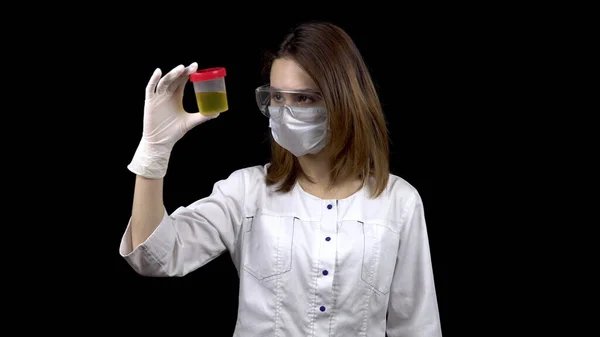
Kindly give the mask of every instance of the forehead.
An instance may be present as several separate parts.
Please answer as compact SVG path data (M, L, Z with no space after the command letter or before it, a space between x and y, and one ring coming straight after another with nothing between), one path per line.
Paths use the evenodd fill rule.
M307 73L294 61L290 59L276 59L272 65L270 75L270 84L272 88L291 90L317 90L317 85Z

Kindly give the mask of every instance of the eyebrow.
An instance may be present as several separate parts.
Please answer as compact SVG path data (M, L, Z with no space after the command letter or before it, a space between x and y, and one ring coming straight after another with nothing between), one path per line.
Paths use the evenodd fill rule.
M286 91L286 90L293 91L318 91L318 89L309 88L293 89L283 89L271 86L271 89L275 90Z

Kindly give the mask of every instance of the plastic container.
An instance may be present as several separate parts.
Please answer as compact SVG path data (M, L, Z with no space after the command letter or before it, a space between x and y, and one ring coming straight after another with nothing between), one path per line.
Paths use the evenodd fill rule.
M228 102L225 83L226 69L222 67L216 67L199 70L190 75L190 80L193 84L198 108L200 113L204 115L214 115L228 110Z

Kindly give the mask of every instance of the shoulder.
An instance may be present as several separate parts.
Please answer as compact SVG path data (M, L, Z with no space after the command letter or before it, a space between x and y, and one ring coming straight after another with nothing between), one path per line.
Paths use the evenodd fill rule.
M245 216L250 216L255 213L257 207L268 193L268 189L266 182L267 171L269 164L257 165L240 168L232 172L226 180L226 185L230 186L235 191L235 195L241 199Z
M413 202L419 197L419 193L416 187L415 187L403 178L397 175L393 174L389 174L389 178L386 190L385 192L392 200L409 202Z
M231 173L230 177L244 178L250 181L258 179L259 180L264 180L266 177L269 164L263 165L257 165L240 168L236 170Z
M230 184L240 185L242 187L247 191L251 191L261 186L262 185L266 185L265 181L266 181L267 170L269 163L264 165L259 165L251 166L240 168L230 173L230 174L225 180Z
M408 214L410 214L417 204L421 203L421 199L417 188L410 183L404 178L394 174L389 174L388 182L385 189L377 198L373 199L369 198L367 202L367 206L371 211L376 210L385 213L385 218L397 224L402 224L405 220Z

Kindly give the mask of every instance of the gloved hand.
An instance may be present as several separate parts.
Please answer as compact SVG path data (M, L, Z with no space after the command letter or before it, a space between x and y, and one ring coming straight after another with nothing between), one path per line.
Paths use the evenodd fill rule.
M203 116L199 112L189 113L184 110L182 102L184 90L190 74L197 70L197 62L186 67L179 65L172 70L161 79L161 69L156 69L147 84L143 123L143 135L131 162L127 167L133 173L151 179L163 178L166 174L169 158L174 145L188 131L194 127L218 116Z

